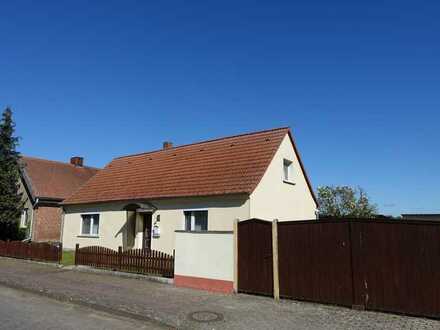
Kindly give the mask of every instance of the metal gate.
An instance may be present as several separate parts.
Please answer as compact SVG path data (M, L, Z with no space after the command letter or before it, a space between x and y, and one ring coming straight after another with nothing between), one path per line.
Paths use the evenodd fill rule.
M243 292L266 295L273 295L272 238L272 226L271 222L256 219L252 219L238 223L238 288L239 292Z

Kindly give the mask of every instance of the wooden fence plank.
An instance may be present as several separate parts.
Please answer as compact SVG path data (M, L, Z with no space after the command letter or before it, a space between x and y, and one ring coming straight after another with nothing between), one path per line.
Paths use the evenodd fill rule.
M96 246L92 246L80 248L77 245L75 255L75 264L121 271L145 274L152 274L167 277L174 277L174 255L168 255L163 252L154 250L135 249L123 251L121 246L115 251L104 247ZM0 252L2 248L0 244Z
M33 260L55 262L61 262L62 246L60 245L55 245L47 243L28 243L20 241L0 241L0 256Z

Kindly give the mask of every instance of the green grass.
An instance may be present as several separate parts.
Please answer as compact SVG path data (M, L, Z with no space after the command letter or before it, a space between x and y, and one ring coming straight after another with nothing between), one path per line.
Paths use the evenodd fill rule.
M74 265L74 256L75 252L73 251L63 251L62 257L61 264L65 266Z

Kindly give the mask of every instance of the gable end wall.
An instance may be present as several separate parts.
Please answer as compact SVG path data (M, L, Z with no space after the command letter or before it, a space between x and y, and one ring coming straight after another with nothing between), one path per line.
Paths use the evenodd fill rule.
M257 187L250 197L250 214L251 218L258 218L266 220L278 219L280 221L317 219L315 211L317 207L310 191L299 161L292 143L287 133L280 146ZM293 168L292 172L294 185L283 182L283 159L287 159L293 162Z

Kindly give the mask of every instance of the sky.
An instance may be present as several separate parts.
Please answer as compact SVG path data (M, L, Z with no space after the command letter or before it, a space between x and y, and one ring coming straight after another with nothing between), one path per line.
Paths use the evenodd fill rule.
M440 1L316 1L23 1L17 0L0 3L0 108L11 107L14 113L17 135L21 137L19 151L27 155L67 162L72 155L82 155L88 165L102 167L114 157L161 148L163 141L170 140L179 145L207 139L290 125L314 188L325 185L362 186L384 214L440 212L440 141L438 132L440 117Z

